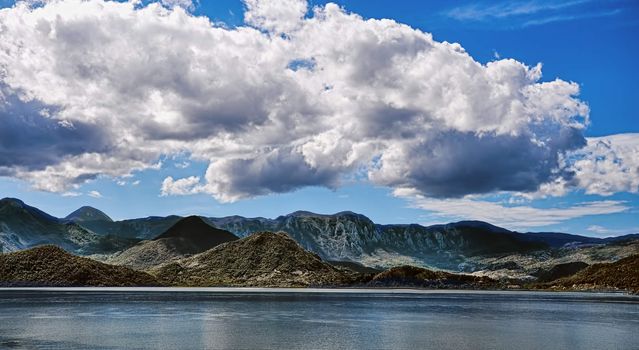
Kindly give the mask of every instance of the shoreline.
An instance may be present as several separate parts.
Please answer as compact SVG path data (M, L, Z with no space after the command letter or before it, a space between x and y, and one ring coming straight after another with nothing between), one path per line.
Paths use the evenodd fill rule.
M490 295L509 294L513 295L520 294L557 295L620 296L635 298L639 299L639 295L630 293L626 291L617 291L577 290L573 291L565 290L549 290L519 289L515 290L503 289L429 289L407 288L290 288L260 287L0 287L0 292L20 291L65 292L137 292L160 293L174 292L181 293L223 293L270 294L360 294L442 294L481 294Z

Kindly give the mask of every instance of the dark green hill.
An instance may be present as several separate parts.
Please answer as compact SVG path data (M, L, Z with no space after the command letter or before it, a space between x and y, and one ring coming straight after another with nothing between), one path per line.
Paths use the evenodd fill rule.
M0 285L7 286L150 286L159 285L158 281L151 275L124 267L109 265L85 258L72 255L57 247L48 245L11 253L0 254Z

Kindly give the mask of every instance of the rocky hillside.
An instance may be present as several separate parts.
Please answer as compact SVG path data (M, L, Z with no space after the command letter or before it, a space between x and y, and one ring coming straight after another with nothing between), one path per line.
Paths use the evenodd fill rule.
M418 225L377 225L365 216L349 212L344 212L333 215L322 215L306 212L297 212L271 220L262 218L248 219L236 216L225 218L209 218L210 222L219 227L228 230L241 237L245 236L256 230L285 231L303 247L318 254L324 259L334 261L354 261L368 266L381 267L395 266L399 264L430 266L454 270L459 270L459 264L464 262L468 256L487 255L527 252L547 248L546 243L522 239L521 234L508 231L485 223L475 222L464 222L426 227Z
M296 241L284 233L260 232L239 240L222 244L203 253L165 265L150 271L165 283L183 286L246 286L279 287L332 286L348 284L350 280L347 274L329 264L322 261L320 257L303 249Z
M21 250L44 244L53 244L75 253L82 254L113 252L124 249L138 241L112 235L101 236L84 228L76 223L63 220L54 217L17 199L5 198L0 201L0 252L9 252Z
M532 280L538 278L544 281L566 276L571 272L576 273L577 269L581 266L612 262L633 255L639 254L639 240L631 239L629 240L613 240L607 243L578 246L569 245L564 247L521 254L508 254L491 257L470 257L465 264L466 271L488 276L494 278L516 278Z
M372 287L413 287L443 289L479 289L494 288L498 285L496 281L487 277L480 277L462 274L454 274L442 271L434 271L422 268L411 266L399 266L380 273L374 276L368 285Z
M108 262L118 265L123 265L138 269L147 269L170 261L174 259L203 252L216 246L222 243L233 241L239 238L227 231L218 229L211 226L205 222L199 217L195 216L191 216L180 220L166 231L154 239L149 241L143 241L108 260Z
M0 285L5 286L152 286L159 285L158 281L151 275L124 267L107 265L87 258L72 255L55 246L43 246L11 253L0 254Z
M580 261L563 263L555 265L549 269L545 270L543 269L534 274L535 277L537 277L537 282L546 282L553 281L560 278L571 276L588 267L588 264Z
M569 277L562 278L542 285L542 287L548 287L553 289L590 290L604 290L615 289L631 291L635 293L639 293L639 255L633 255L612 263L595 264L584 269Z

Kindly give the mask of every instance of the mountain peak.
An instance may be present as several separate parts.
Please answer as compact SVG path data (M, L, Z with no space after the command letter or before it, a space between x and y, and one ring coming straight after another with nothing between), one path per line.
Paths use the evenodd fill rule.
M21 200L14 198L7 197L0 200L0 209L5 215L14 216L24 217L24 215L34 217L40 220L48 221L53 222L59 222L59 219L37 208L28 205Z
M485 229L489 231L507 233L512 232L504 228L491 224L487 222L475 220L467 220L446 224L446 226L455 227L468 227Z
M322 214L314 213L309 211L305 211L299 210L301 211L296 211L286 215L283 217L318 217L322 218L333 217L339 217L341 216L362 218L370 221L370 219L364 215L360 214L350 211L344 211L338 212L334 214Z
M111 261L115 263L139 269L145 269L153 266L160 265L173 259L203 252L220 244L232 241L239 239L230 232L218 229L208 224L201 218L197 216L191 216L181 219L175 223L167 230L152 240L142 242L122 252Z
M300 210L297 211L293 212L286 215L284 216L289 217L295 217L314 216L327 216L323 214L319 214L308 211Z
M229 232L212 226L206 222L199 216L190 216L181 219L172 226L166 231L153 240L157 240L167 238L182 238L204 243L213 240L216 245L224 241L237 240L236 236Z
M68 215L65 219L78 222L95 221L107 221L111 222L113 221L108 215L101 211L95 208L88 206L83 206L75 211Z
M24 207L25 203L19 199L10 197L6 197L1 199L0 200L0 206L11 205L19 207Z

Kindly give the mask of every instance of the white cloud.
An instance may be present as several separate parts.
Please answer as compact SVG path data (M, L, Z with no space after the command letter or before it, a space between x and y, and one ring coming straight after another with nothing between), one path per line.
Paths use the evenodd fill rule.
M169 176L170 177L165 178L162 184L161 191L161 196L194 194L201 192L200 178L196 176L193 176L176 180Z
M307 11L307 2L304 0L243 0L247 10L244 16L245 22L258 28L261 28L276 33L288 33L300 27L302 23L302 19Z
M572 159L570 169L576 173L575 177L576 185L589 194L609 195L619 192L639 193L639 134L620 134L605 137L589 138L587 146L571 154Z
M177 168L184 169L189 167L190 165L191 164L187 161L182 161L184 162L175 163L175 165Z
M598 225L592 225L588 227L587 230L598 234L608 234L610 230L602 226Z
M101 193L99 191L93 190L87 193L88 196L95 198L101 198L103 197Z
M537 19L533 19L522 23L522 27L536 26L556 22L560 22L577 20L584 19L605 17L612 16L619 14L622 12L619 8L614 10L604 12L600 11L588 13L583 13L571 15L563 15L551 16Z
M73 191L68 191L70 192L65 192L61 194L64 197L77 197L82 195L82 193Z
M593 0L578 0L561 2L540 0L532 0L530 1L503 1L495 4L489 5L477 3L453 8L445 12L446 16L459 20L474 20L472 21L528 15L546 11L554 11L583 4Z
M613 229L605 227L598 225L592 225L587 228L588 232L589 231L605 237L617 236L621 235L639 233L639 227L631 227L623 229Z
M623 201L608 200L579 203L565 207L541 208L525 205L505 205L501 203L472 198L450 199L434 199L424 197L411 191L399 189L395 191L395 195L410 201L411 206L431 212L431 216L437 220L445 221L456 220L477 220L484 221L511 229L527 229L561 223L566 220L588 216L618 213L626 211L631 208Z
M252 27L225 28L172 6L129 2L61 0L34 7L22 2L12 8L0 10L3 38L0 42L0 117L10 122L0 124L0 175L26 180L39 190L65 192L101 175L116 179L144 169L159 169L165 156L189 154L189 159L209 163L206 173L182 179L167 178L161 191L165 195L209 193L223 202L310 186L339 187L341 179L360 172L375 184L398 188L411 188L423 195L441 198L504 191L531 193L548 184L575 182L573 174L562 167L563 155L586 145L582 132L588 123L589 107L578 99L579 85L561 80L541 82L541 65L531 67L510 58L482 64L474 60L460 45L434 41L431 35L390 20L364 19L333 4L315 7L306 18L307 2L247 0L245 18ZM28 130L36 144L3 137ZM579 182L588 185L578 171Z

